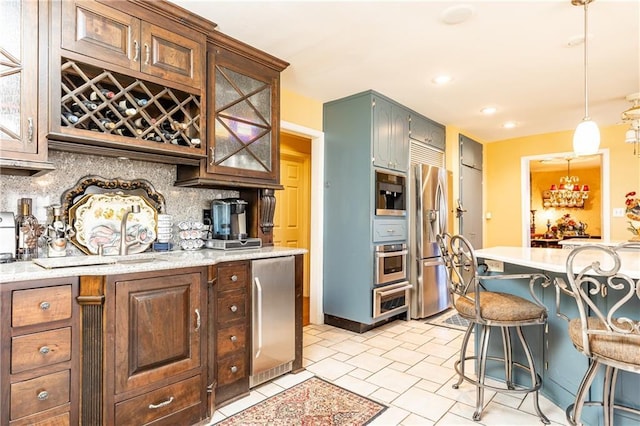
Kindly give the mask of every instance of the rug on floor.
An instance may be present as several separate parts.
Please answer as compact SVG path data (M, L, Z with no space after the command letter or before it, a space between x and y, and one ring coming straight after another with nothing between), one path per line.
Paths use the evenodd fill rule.
M317 377L313 377L303 382L281 392L216 424L221 426L238 425L332 425L366 425L383 412L387 407L369 399L337 386Z
M465 331L470 323L465 319L460 317L455 309L449 309L441 313L433 316L426 319L425 322L432 325L441 326L455 329Z

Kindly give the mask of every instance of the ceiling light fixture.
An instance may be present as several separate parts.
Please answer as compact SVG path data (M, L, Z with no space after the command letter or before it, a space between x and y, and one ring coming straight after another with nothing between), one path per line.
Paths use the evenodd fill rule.
M621 115L622 121L630 123L630 127L625 134L625 142L634 144L634 155L640 155L639 145L640 143L640 92L626 96L627 101L633 102L633 106L622 113Z
M497 108L495 107L485 107L481 109L481 113L487 115L491 115L496 113L497 112Z
M441 75L436 77L435 77L431 80L437 85L443 85L448 83L452 80L451 76L447 75Z
M571 0L571 4L575 6L584 6L584 98L585 112L583 121L578 124L574 133L573 140L573 148L575 155L589 155L597 152L600 144L600 132L596 123L589 118L588 107L588 5L595 0Z
M570 164L571 158L567 158L567 175L560 178L560 182L559 185L553 184L550 187L551 198L543 204L546 207L584 207L584 203L589 194L589 185L578 185L579 179L577 176L572 176L570 172Z
M516 122L512 121L508 121L503 124L503 128L508 129L515 128L517 124Z

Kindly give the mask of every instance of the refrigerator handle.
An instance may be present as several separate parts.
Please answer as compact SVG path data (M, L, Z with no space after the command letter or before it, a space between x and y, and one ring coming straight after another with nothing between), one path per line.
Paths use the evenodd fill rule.
M439 228L439 234L441 235L447 232L447 207L445 191L442 182L439 182L437 188L437 200L436 200L438 208L439 222L438 224Z
M255 276L254 280L257 292L256 291L257 299L256 303L257 307L256 312L256 317L257 321L253 324L257 329L257 349L255 353L254 359L259 357L262 347L262 292L262 287L259 278Z

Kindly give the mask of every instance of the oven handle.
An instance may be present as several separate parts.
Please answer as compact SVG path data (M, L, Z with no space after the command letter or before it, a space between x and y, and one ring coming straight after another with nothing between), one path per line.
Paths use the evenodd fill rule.
M407 290L412 288L411 284L408 283L404 285L399 287L394 287L393 289L385 291L381 291L377 293L378 295L382 297L396 293L403 290Z
M376 252L376 256L382 258L389 257L406 255L408 254L408 250L400 250L402 251L382 252Z

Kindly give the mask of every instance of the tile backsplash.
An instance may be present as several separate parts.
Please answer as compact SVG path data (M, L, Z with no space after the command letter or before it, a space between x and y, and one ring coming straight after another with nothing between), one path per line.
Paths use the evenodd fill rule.
M42 224L47 220L47 207L54 204L61 204L61 195L68 189L74 186L83 176L96 175L106 179L120 178L125 180L144 179L150 182L156 191L164 196L166 204L166 213L174 216L174 223L188 219L202 221L202 209L209 208L211 201L218 198L237 197L238 191L173 187L176 175L176 166L164 164L55 151L49 151L49 159L56 169L40 177L10 176L0 176L0 211L9 211L18 214L18 199L27 197L33 199L33 213Z

